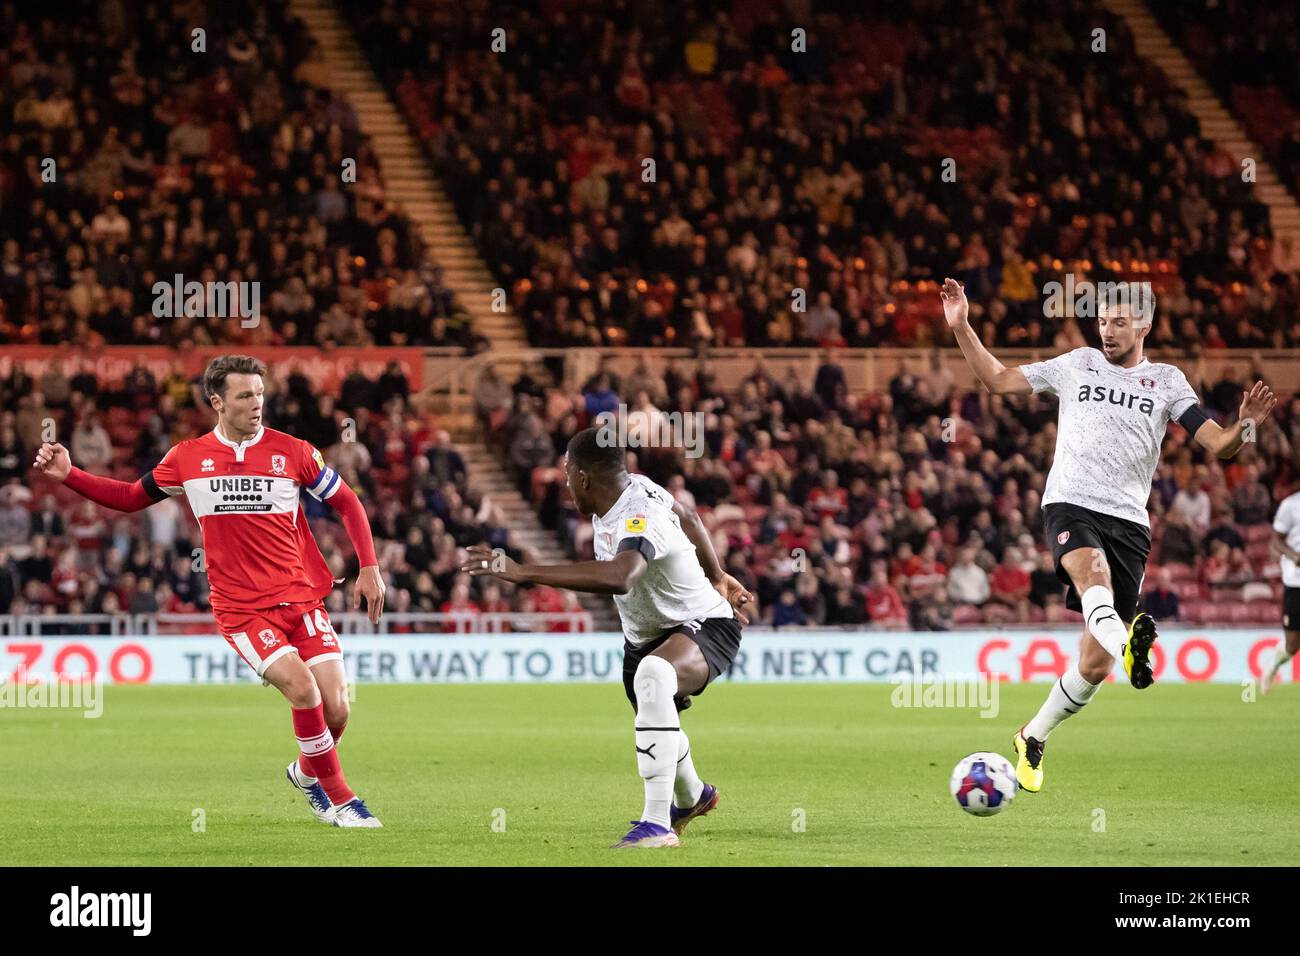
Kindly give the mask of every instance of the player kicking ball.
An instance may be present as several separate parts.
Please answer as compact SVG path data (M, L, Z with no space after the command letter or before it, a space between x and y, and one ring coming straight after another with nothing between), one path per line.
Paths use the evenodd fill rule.
M613 596L625 636L623 678L626 694L635 711L635 746L638 771L644 782L644 812L615 848L679 846L682 832L691 821L710 812L718 804L718 789L700 780L679 715L714 680L729 669L741 642L742 607L751 597L739 582L723 572L701 519L654 482L626 470L626 454L603 429L590 428L576 434L567 445L566 479L578 511L593 518L595 560L564 565L520 565L487 548L471 548L461 570L474 576L493 575L509 582L536 584Z
M1099 309L1098 330L1102 348L1080 348L1049 360L1007 369L984 346L968 322L969 306L961 284L947 278L940 294L946 319L975 375L994 394L1052 393L1059 397L1059 420L1054 459L1042 498L1045 528L1059 578L1068 588L1066 607L1083 612L1085 629L1077 662L1054 684L1040 711L1014 736L1018 781L1025 790L1038 793L1044 782L1044 746L1052 730L1089 703L1120 657L1133 687L1143 690L1153 682L1151 649L1158 635L1154 619L1136 611L1150 545L1150 525L1146 508L1168 421L1178 421L1198 443L1224 460L1237 454L1248 422L1257 428L1276 405L1272 391L1259 381L1241 401L1238 422L1227 429L1208 419L1185 375L1175 366L1150 362L1143 356L1143 341L1150 330L1156 302L1145 285L1134 301L1104 302Z
M94 475L72 466L67 450L59 444L42 444L34 467L99 505L123 512L136 512L170 496L184 495L200 525L215 622L227 642L265 682L276 687L290 703L299 756L285 770L290 784L303 795L316 819L343 828L376 828L382 825L347 784L335 747L350 715L342 652L322 601L333 589L333 578L312 536L299 500L303 490L337 510L360 561L355 607L364 596L371 623L379 621L386 589L378 568L369 524L361 502L310 444L262 425L265 364L247 355L214 358L205 371L202 387L218 418L215 430L172 447L153 470L132 484Z

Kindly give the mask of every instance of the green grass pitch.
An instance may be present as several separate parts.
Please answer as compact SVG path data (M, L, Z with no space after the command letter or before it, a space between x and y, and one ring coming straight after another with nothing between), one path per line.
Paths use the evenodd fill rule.
M948 776L959 757L978 749L1010 754L1009 735L1040 705L1048 685L1003 686L998 717L984 720L974 709L909 709L890 706L891 685L714 685L684 716L699 770L722 791L718 810L691 825L679 850L615 852L607 848L642 810L628 707L620 686L612 685L360 686L341 752L350 781L386 825L380 831L342 831L317 823L282 774L293 752L288 708L272 690L249 686L109 687L99 720L66 710L0 709L0 791L6 811L0 850L2 865L1068 865L1294 865L1300 840L1299 752L1300 688L1283 685L1267 698L1247 703L1236 685L1160 685L1141 693L1120 685L1106 686L1086 712L1061 726L1047 750L1047 785L1039 795L1022 792L1008 812L982 820L960 812L948 795ZM196 833L196 809L206 828Z

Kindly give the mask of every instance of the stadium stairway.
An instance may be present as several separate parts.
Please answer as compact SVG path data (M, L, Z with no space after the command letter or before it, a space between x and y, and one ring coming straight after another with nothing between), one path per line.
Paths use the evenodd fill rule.
M511 310L496 313L491 309L492 291L498 286L456 216L423 151L371 69L344 18L328 0L290 0L292 13L301 18L321 48L334 88L345 96L357 112L360 128L370 139L382 165L388 197L415 221L421 237L444 272L445 281L470 314L473 330L489 339L493 348L511 352L528 348L523 325ZM510 361L501 362L501 371L512 378L523 370Z
M1269 209L1271 222L1276 240L1288 237L1300 248L1300 208L1265 160L1263 147L1251 140L1243 128L1224 106L1182 51L1173 43L1142 0L1103 0L1104 5L1113 13L1125 19L1134 35L1138 54L1156 64L1164 73L1172 85L1187 95L1189 108L1200 122L1203 136L1215 142L1239 163L1245 157L1255 158L1256 163L1256 186L1260 199Z
M501 464L488 448L480 442L456 442L453 446L465 463L471 487L488 495L505 516L506 524L519 545L535 560L541 563L562 563L569 560L558 542L558 536L542 527L535 509L519 492ZM621 628L611 600L599 595L579 594L582 605L591 614L593 630L619 632Z
M494 312L490 304L497 284L458 219L418 142L369 66L345 19L330 0L289 0L291 12L302 20L319 45L334 89L343 94L356 111L361 131L370 138L382 166L387 196L415 222L421 238L443 270L445 282L469 312L474 332L487 338L495 351L523 354L528 347L523 325L512 311ZM473 487L487 493L503 512L517 542L537 561L552 563L566 560L557 536L542 527L532 506L519 494L507 474L480 439L455 445L465 461ZM595 595L580 595L584 607L592 616L594 630L620 630L611 601ZM496 366L510 382L524 370L524 361L505 357ZM472 421L446 415L444 423L458 435L473 427Z

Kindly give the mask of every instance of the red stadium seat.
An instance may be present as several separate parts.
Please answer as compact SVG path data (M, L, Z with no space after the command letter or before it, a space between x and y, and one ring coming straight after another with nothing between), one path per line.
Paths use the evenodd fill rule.
M1272 554L1270 546L1267 540L1249 542L1246 547L1246 554L1251 563L1256 566L1268 563L1272 560Z
M1280 623L1281 613L1280 605L1272 601L1252 601L1247 605L1250 611L1249 622L1263 625Z
M1248 544L1260 542L1268 542L1274 535L1270 524L1257 524L1248 526L1243 529L1243 536Z
M1254 620L1252 608L1248 604L1238 601L1234 601L1227 605L1227 609L1230 621L1235 624L1243 624L1252 622Z

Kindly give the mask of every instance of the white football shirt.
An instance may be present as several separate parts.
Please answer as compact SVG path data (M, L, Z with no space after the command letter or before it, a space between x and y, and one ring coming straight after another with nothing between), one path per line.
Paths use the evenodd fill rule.
M1130 369L1111 364L1099 349L1080 348L1052 359L1019 367L1035 393L1048 392L1058 395L1060 401L1055 455L1041 503L1064 502L1150 527L1146 507L1167 424L1199 401L1180 368L1145 360Z
M637 647L658 638L666 630L697 619L734 617L731 607L708 580L673 508L673 499L668 491L641 475L633 474L619 499L606 514L593 517L595 557L599 560L613 560L625 540L644 542L642 548L649 565L627 594L613 596L627 642Z
M1273 530L1285 536L1286 544L1292 548L1300 550L1300 491L1286 498L1280 503L1273 522ZM1300 587L1300 567L1288 557L1280 556L1283 584L1287 587Z

